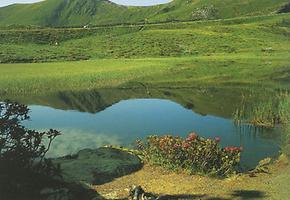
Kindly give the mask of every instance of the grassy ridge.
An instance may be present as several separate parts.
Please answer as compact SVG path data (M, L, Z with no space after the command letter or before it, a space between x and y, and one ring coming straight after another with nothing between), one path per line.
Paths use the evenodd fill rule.
M175 0L170 3L162 5L147 7L127 7L118 5L105 0L88 0L84 1L80 0L47 0L39 3L23 5L14 5L3 8L0 8L0 26L15 25L27 25L50 26L82 26L89 23L95 25L147 22L178 21L185 20L218 19L233 18L231 17L249 16L275 13L282 9L285 4L290 2L286 0L250 0L246 1L242 0L205 0L201 1L193 0Z
M290 48L290 14L280 14L271 16L247 17L224 20L218 20L194 22L172 23L145 25L100 27L89 29L83 29L79 28L71 29L46 29L24 30L4 30L0 31L0 62L4 63L11 62L36 62L57 61L80 60L103 58L126 58L194 56L202 56L236 54L251 53L257 56L273 56L289 52Z

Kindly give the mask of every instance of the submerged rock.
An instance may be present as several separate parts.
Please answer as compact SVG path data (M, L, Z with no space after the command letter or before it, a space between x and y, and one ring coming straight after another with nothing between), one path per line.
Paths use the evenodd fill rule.
M139 157L128 152L112 148L107 148L103 147L95 150L87 149L79 151L76 155L71 156L67 156L60 158L54 160L53 162L60 165L64 179L69 182L81 181L86 182L90 184L102 184L111 181L115 178L123 176L129 174L142 168L142 162Z

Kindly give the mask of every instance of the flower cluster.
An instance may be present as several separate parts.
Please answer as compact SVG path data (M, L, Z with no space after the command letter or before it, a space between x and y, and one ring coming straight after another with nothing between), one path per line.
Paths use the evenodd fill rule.
M175 137L170 135L162 136L150 136L145 144L140 145L140 141L138 141L138 146L142 146L142 149L139 149L143 152L145 160L146 161L151 164L158 165L171 169L183 169L188 170L192 173L199 173L220 176L227 176L236 172L239 166L240 158L242 147L227 147L223 148L220 146L221 138L217 137L214 139L207 139L200 137L195 133L191 133L184 139L180 137Z
M197 134L195 133L190 133L188 137L187 136L186 141L190 142L196 140L197 138Z
M221 139L220 137L216 137L215 140L217 143L220 143Z

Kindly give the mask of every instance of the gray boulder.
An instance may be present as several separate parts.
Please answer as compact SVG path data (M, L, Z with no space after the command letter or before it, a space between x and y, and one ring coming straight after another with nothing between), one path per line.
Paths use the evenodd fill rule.
M77 182L82 181L91 184L101 184L112 181L113 179L129 174L138 170L142 168L142 162L139 157L128 152L112 148L107 148L103 147L96 150L87 149L79 151L76 155L71 156L67 156L60 158L54 159L54 164L59 164L65 181L70 182Z

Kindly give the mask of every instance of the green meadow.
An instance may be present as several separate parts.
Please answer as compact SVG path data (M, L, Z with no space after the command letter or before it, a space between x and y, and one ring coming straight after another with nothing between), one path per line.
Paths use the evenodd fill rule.
M259 57L246 54L241 55L219 56L210 56L212 57L203 56L198 57L168 58L125 59L120 60L114 59L105 59L84 61L68 62L40 63L12 64L0 64L1 75L0 80L1 89L0 90L1 94L33 94L71 90L85 90L118 87L145 87L166 87L170 88L181 87L211 86L254 87L289 88L289 54L283 54L273 57Z
M1 94L20 94L38 93L71 90L82 90L115 87L140 87L144 84L148 87L178 87L207 86L242 86L284 88L289 88L290 72L289 66L290 62L290 14L278 14L277 15L265 16L243 17L230 19L188 22L100 27L86 29L80 28L72 28L56 29L52 28L36 29L12 29L0 31L0 61L4 64L0 64L0 75Z

